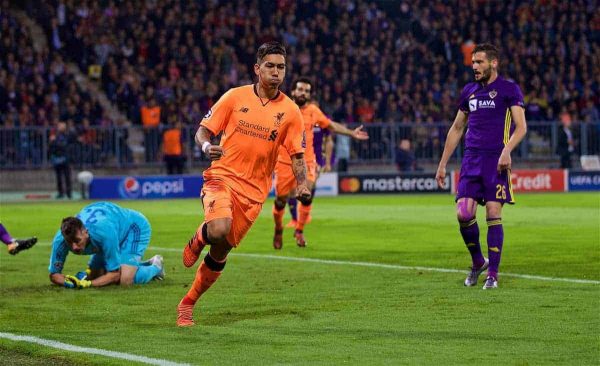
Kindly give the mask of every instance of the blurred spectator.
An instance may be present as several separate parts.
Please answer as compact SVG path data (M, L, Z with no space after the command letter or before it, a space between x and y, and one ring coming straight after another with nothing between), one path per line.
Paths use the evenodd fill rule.
M412 150L410 140L406 139L400 139L395 151L395 162L399 172L411 172L416 170L416 161L414 153Z
M142 123L144 127L144 143L146 162L155 162L158 151L159 143L159 127L161 119L161 107L157 105L156 101L154 97L150 97L147 104L141 107L140 111Z
M348 171L348 161L350 158L350 149L351 137L345 135L337 134L335 136L335 157L337 160L337 171L342 173ZM342 125L347 126L347 125L342 123Z
M50 160L54 168L57 182L57 199L61 199L66 195L70 200L72 197L72 186L70 161L68 147L75 143L75 138L71 132L69 131L65 122L58 122L55 133L50 136L49 153Z
M163 133L162 140L163 157L168 175L179 174L183 174L184 166L186 160L185 147L185 135L182 129L182 123L177 120L168 126Z
M560 167L564 169L570 169L572 164L571 161L571 155L575 150L575 142L573 134L571 127L572 122L569 113L564 109L560 116L562 128L559 129L558 134L557 149L557 153L560 157L561 163Z

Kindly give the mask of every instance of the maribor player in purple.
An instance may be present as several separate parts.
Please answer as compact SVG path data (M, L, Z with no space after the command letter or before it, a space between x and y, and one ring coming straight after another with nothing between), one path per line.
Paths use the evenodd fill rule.
M503 78L498 75L499 56L498 48L490 44L480 44L475 47L472 54L473 68L475 81L467 84L460 95L457 115L448 133L443 153L436 174L437 183L442 187L446 176L446 164L460 142L466 126L464 155L457 190L457 214L461 234L472 258L472 269L464 282L464 286L475 286L481 273L487 269L487 276L483 289L489 289L498 287L498 270L502 252L504 237L501 215L504 203L514 204L515 200L510 180L511 160L511 153L524 137L527 131L524 109L523 95L518 85ZM476 218L477 203L486 207L488 259L482 253L479 238L479 229Z

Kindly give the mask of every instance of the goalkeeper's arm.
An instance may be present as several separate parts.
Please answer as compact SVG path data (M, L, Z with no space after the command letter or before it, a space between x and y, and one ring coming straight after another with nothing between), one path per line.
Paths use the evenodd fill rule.
M85 280L80 280L74 276L66 276L60 273L54 273L50 274L50 278L51 282L57 285L66 287L67 288L78 288L95 287L99 287L115 283L119 283L120 279L120 269L115 271L109 272L91 281Z

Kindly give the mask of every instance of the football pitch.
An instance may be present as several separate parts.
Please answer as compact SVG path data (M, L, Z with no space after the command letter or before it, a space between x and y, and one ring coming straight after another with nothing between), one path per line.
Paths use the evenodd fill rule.
M16 238L36 234L41 241L31 249L12 257L0 246L0 365L126 365L134 363L122 355L145 357L142 361L169 364L263 365L268 364L412 364L445 365L489 364L506 365L547 365L552 364L597 365L600 360L600 196L596 193L517 194L517 204L503 211L505 239L498 289L482 291L483 274L477 287L465 288L462 284L471 261L459 234L452 195L394 195L315 198L312 223L306 226L307 248L297 248L290 229L285 230L283 250L272 250L272 200L267 201L261 215L239 248L234 250L219 281L201 298L195 311L196 327L179 329L175 325L177 303L186 292L196 272L181 265L181 249L202 219L201 200L143 201L120 201L120 205L142 211L152 224L153 236L145 258L158 253L165 257L166 280L129 288L113 286L99 289L69 290L51 285L47 276L51 241L63 217L77 213L86 202L1 203L0 219ZM63 273L72 274L84 269L88 258L70 254ZM13 336L29 336L62 343L62 350L37 343L15 340ZM478 216L483 250L487 254L485 212L480 206ZM84 352L65 351L66 345L85 347Z

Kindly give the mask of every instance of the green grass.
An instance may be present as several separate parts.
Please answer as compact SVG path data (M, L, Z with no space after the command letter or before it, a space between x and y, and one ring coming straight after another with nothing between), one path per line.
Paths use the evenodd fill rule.
M50 286L47 271L51 240L62 217L76 213L85 203L75 202L0 205L3 224L16 236L38 235L39 245L14 257L0 252L0 332L35 336L71 344L195 364L326 364L497 364L501 365L598 364L600 357L600 285L538 280L502 276L502 272L600 281L600 194L519 194L517 205L504 210L505 243L498 290L490 291L462 287L463 274L281 260L263 257L231 256L222 278L205 294L196 310L197 327L180 329L175 326L175 307L194 277L194 270L182 267L180 253L152 248L181 248L202 218L200 200L156 201L127 201L120 204L142 211L153 225L153 238L146 256L161 253L166 258L167 280L127 289L112 287L76 291ZM285 231L283 251L275 253L271 245L272 235L271 200L266 204L258 221L236 252L467 270L470 259L458 232L452 197L448 195L389 196L323 197L316 199L312 223L305 229L309 245L304 250L294 245L289 228ZM0 364L125 365L131 362L70 352L0 338ZM70 255L64 273L74 273L84 268L87 258ZM480 208L481 238L485 244L484 210Z

